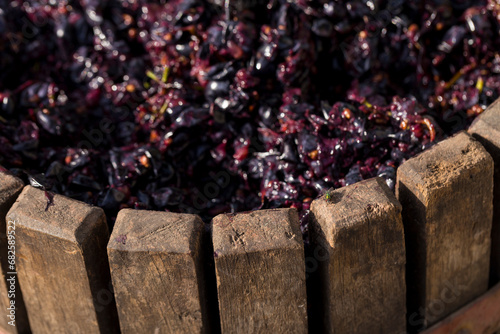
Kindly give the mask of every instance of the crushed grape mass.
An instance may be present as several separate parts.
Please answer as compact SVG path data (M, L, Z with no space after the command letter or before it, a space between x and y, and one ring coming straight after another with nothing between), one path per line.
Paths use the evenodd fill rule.
M230 1L227 8L199 0L148 1L142 0L26 1L0 1L0 163L9 171L50 191L103 207L111 222L122 207L197 213L206 221L220 213L279 207L297 207L305 222L311 200L330 189L348 185L379 175L394 189L396 168L407 159L469 125L500 94L500 1L325 1L292 0L250 1L245 9L245 2Z

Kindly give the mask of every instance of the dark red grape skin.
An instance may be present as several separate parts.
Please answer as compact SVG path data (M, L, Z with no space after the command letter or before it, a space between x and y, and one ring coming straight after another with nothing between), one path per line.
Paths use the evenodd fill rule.
M342 187L370 177L382 176L393 189L398 166L405 160L470 124L500 93L500 2L483 0L467 6L429 2L423 7L416 1L261 1L249 10L244 3L228 17L219 6L196 0L148 1L144 0L0 1L0 43L3 47L0 65L0 163L17 174L45 175L46 189L103 207L112 221L121 207L198 213L206 220L219 213L275 207L297 207L303 218L305 232L310 201L328 189Z

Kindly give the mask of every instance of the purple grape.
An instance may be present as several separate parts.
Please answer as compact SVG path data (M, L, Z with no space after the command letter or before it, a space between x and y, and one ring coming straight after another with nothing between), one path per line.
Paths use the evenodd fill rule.
M0 2L0 43L3 47L0 65L0 163L12 171L24 171L34 176L44 174L50 190L103 207L112 221L121 207L198 213L207 221L218 213L277 207L299 208L306 234L309 203L328 189L341 187L378 175L393 189L396 168L409 158L466 126L500 95L500 37L500 5L499 1L453 2L450 6L429 2L424 7L410 1L284 1L232 2L226 13L218 1L174 0L166 2L98 0L64 1L33 0ZM30 35L20 40L12 37Z

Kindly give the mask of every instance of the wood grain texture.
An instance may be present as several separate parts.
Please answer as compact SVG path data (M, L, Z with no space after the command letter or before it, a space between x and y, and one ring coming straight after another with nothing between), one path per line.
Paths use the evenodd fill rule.
M383 179L375 178L329 192L312 203L311 208L310 230L311 246L318 255L319 292L321 296L315 299L322 302L323 333L401 333L406 331L406 322L405 249L403 227L401 216L401 207Z
M6 273L13 271L8 269L8 265L7 258L8 254L6 232L6 214L24 187L24 183L16 177L5 172L0 172L0 260L1 264L0 287L0 310L2 310L2 316L0 316L0 329L7 333L30 333L29 323L22 294L17 278L15 278L15 296L14 300L16 309L15 314L15 327L8 324L11 319L6 316L8 313L7 308L10 307L10 300L8 296L9 287L6 283L7 278L12 279L12 275Z
M447 334L451 333L462 334L491 334L500 332L500 283L483 295L466 306L460 309L421 334Z
M205 333L209 331L209 321L207 314L205 296L205 283L203 269L203 255L202 236L204 224L197 215L124 209L119 212L108 246L111 271L119 315L122 334L149 333Z
M16 222L18 261L18 276L23 292L30 322L33 333L118 333L118 325L116 307L110 289L110 277L106 250L109 234L103 210L56 194L53 199L54 205L45 210L46 204L45 192L27 185L7 215L8 219Z
M468 132L481 143L492 157L494 161L494 206L492 230L491 237L492 241L491 248L491 253L490 286L500 281L500 99L498 99L481 114L470 127Z
M482 146L464 131L437 144L432 148L409 160L398 168L396 194L403 207L403 220L405 228L407 251L407 261L409 324L414 330L420 330L438 321L485 292L488 287L488 281L493 205L493 160Z
M263 210L233 215L219 215L213 219L213 240L217 283L222 333L307 333L307 323L304 248L296 209L275 209L273 210Z

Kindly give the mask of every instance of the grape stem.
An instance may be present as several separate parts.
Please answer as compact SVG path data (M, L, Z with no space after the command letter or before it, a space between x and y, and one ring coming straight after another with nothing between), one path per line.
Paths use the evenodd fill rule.
M225 14L227 25L229 25L230 17L230 0L225 0L225 5L224 3L225 10Z

